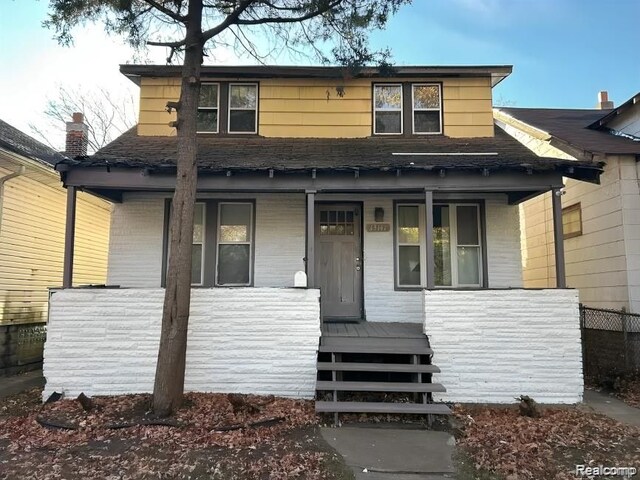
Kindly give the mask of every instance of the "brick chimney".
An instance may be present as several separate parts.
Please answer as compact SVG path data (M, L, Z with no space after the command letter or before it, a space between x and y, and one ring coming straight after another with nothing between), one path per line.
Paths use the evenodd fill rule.
M613 109L614 107L614 103L608 99L608 92L606 91L600 91L598 94L598 101L596 107L599 109Z
M65 153L72 158L79 156L87 156L88 138L88 127L84 122L84 115L78 112L72 114L72 122L66 122L66 138Z

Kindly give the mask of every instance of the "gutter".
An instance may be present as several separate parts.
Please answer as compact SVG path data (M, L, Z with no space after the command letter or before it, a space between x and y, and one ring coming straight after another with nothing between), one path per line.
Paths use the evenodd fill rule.
M3 205L4 193L4 186L6 182L23 174L26 169L24 165L21 165L18 169L18 171L12 173L0 178L0 230L1 232L2 222Z

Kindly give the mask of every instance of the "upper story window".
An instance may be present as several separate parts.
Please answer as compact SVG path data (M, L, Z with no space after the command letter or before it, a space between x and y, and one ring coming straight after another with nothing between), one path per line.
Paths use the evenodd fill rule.
M258 83L250 83L208 82L204 81L201 85L197 117L197 133L244 134L256 134L258 130Z
M374 86L374 134L401 134L403 129L402 106L403 101L402 84L379 84Z
M441 122L441 93L439 84L412 84L412 99L413 133L418 134L438 134L442 133Z
M373 84L373 135L428 134L442 134L442 104L441 85L437 83L413 83L393 84Z
M219 120L218 116L219 110L219 93L220 85L217 83L202 83L200 90L200 94L197 117L197 132L218 133L219 128L218 124Z
M258 89L256 84L229 84L229 133L257 133L257 117L258 95Z

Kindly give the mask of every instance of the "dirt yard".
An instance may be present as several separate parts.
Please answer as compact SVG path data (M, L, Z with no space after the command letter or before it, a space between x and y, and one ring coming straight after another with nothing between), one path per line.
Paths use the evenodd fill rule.
M0 400L0 478L5 479L173 479L274 479L342 480L353 478L340 459L320 437L312 402L263 397L208 394L188 394L183 408L162 425L150 425L158 422L148 414L149 397L144 395L94 398L91 410L86 412L76 400L63 400L42 406L38 388L25 393Z
M454 410L456 428L454 432L458 438L460 478L467 479L546 480L575 480L576 464L595 466L628 466L640 469L640 428L623 425L607 417L596 414L579 407L553 408L542 408L540 418L522 417L516 407L468 407L456 406ZM595 478L624 478L603 476Z

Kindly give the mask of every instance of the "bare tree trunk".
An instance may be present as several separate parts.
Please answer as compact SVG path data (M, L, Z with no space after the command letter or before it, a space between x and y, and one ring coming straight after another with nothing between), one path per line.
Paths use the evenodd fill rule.
M153 412L159 416L168 416L181 405L184 389L185 363L191 288L191 263L193 232L193 222L197 180L197 111L200 88L200 76L203 57L202 16L202 0L190 0L189 4L185 54L182 72L181 94L177 114L178 151L176 188L173 197L170 230L170 240L166 288L163 309L162 326L153 396Z

